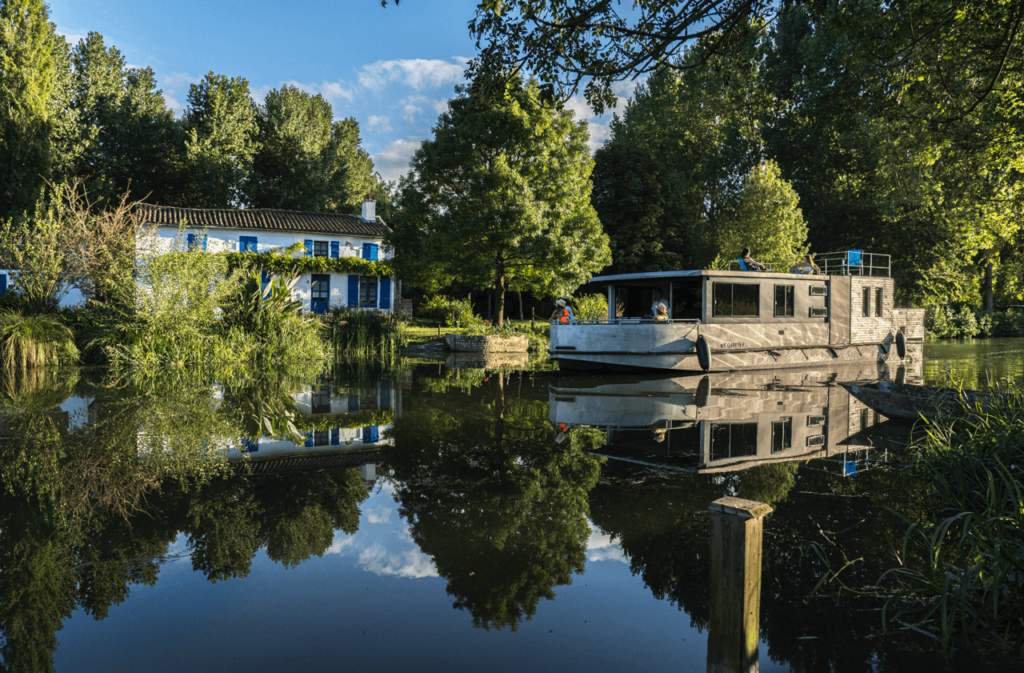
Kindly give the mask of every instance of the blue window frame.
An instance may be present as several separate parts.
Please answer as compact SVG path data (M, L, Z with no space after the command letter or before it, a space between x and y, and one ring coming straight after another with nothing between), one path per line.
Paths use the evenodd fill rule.
M340 256L340 244L336 241L332 241L330 244L330 257L333 259L338 259Z
M258 252L258 238L254 236L239 236L239 250L242 252Z
M328 310L330 290L330 275L313 275L311 278L311 309L313 313L320 314L325 314Z
M305 249L304 254L305 257L313 257L313 239L308 239L304 241L304 245Z
M328 257L328 241L314 241L314 257Z
M359 277L359 307L372 308L377 306L377 277Z

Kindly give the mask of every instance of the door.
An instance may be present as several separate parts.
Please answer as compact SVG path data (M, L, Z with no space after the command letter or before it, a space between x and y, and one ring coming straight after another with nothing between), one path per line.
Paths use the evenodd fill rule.
M313 275L311 281L311 309L314 314L323 314L328 311L330 288L330 275Z

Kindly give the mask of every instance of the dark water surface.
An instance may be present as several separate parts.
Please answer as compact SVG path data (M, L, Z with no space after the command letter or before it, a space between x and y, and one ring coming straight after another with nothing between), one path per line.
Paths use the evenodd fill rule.
M762 671L913 671L936 665L926 640L907 632L886 636L877 607L807 597L828 568L810 545L817 542L834 564L862 558L843 574L850 585L871 584L891 565L905 528L885 508L913 512L921 502L900 468L908 430L860 406L835 381L901 377L935 382L947 367L976 380L983 362L1005 375L1021 378L1024 343L1015 339L926 347L926 360L900 372L872 367L702 377L572 376L553 371L460 369L437 363L410 364L393 375L337 372L317 382L198 385L180 381L112 386L100 376L52 373L7 384L2 394L0 530L0 658L7 671L119 671L424 670L429 671L708 670L710 502L729 495L771 503L763 540L760 667Z

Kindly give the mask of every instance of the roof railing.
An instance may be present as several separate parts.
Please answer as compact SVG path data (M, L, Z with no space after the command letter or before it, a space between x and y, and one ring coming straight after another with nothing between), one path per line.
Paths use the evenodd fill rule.
M880 276L889 277L891 273L891 256L887 254L871 253L860 250L837 251L815 255L813 259L824 275L848 275ZM770 272L788 273L791 268L801 266L802 262L786 262L757 260ZM738 259L729 261L728 271L743 271Z

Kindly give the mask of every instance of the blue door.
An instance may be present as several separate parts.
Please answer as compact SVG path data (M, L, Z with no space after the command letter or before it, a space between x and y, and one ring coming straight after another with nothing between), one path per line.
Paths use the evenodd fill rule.
M313 275L311 279L311 309L314 314L323 314L328 311L330 288L330 275Z
M379 308L384 309L389 309L391 305L391 278L383 278L380 280L379 301Z

